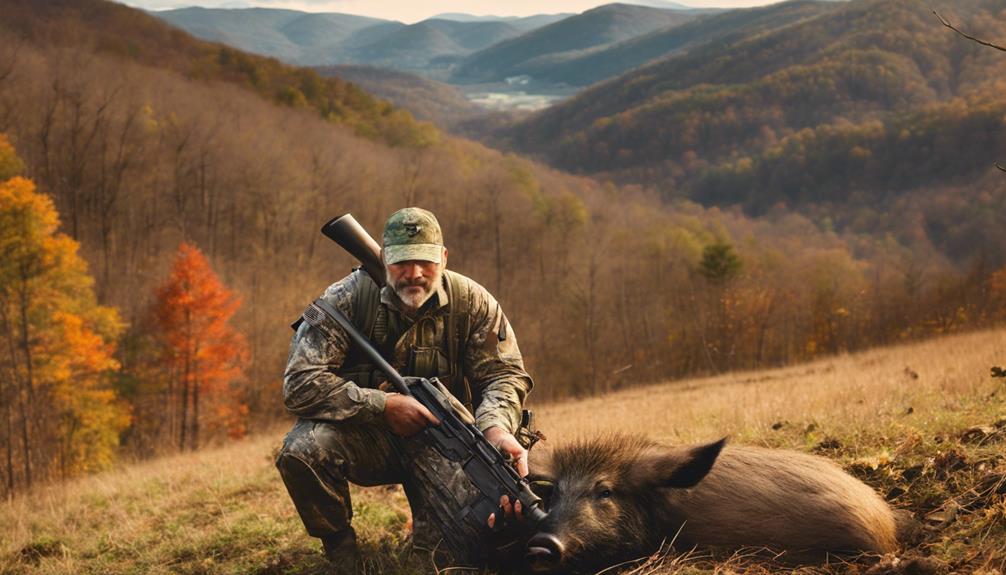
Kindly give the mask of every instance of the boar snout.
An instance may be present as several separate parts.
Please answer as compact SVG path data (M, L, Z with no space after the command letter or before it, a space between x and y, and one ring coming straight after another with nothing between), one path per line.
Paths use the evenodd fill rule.
M528 541L527 548L526 559L534 572L546 572L554 570L561 563L564 549L562 542L555 535L547 533L537 533Z

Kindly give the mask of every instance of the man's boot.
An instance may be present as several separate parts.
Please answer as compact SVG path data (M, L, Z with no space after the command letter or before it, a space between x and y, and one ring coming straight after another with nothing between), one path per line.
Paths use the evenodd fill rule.
M339 575L354 575L358 574L360 560L355 531L350 527L335 535L322 538L324 553L329 562L335 567L335 573Z

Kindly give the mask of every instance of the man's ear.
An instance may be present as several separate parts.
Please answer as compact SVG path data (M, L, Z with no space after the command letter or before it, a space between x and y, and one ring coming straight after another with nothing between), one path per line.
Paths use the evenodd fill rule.
M695 446L668 448L656 448L643 455L633 473L637 483L642 487L661 488L689 488L695 486L709 473L726 442L726 437L715 442Z
M442 253L441 269L445 269L447 264L448 250L445 246Z

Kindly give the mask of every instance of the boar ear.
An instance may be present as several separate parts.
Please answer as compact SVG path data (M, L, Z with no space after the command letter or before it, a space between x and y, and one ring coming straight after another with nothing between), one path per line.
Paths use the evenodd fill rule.
M716 442L690 447L665 449L647 457L640 469L644 476L645 481L652 486L672 488L687 488L692 487L699 483L710 471L726 441L726 437Z

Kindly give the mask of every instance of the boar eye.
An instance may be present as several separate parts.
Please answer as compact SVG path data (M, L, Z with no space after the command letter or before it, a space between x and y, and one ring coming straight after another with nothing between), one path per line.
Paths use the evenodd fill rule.
M539 496L543 501L546 508L548 507L555 486L553 482L546 480L537 480L529 482L532 492Z
M602 499L606 499L612 497L612 492L611 488L608 484L604 483L597 483L596 488L597 498Z

